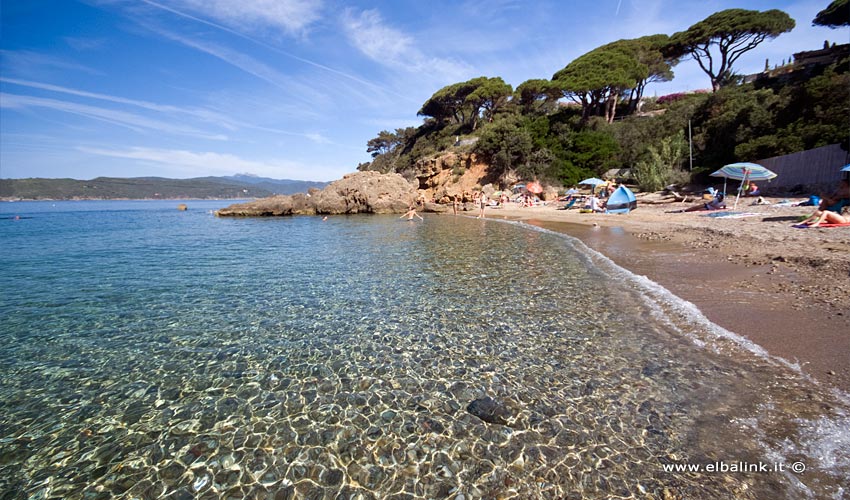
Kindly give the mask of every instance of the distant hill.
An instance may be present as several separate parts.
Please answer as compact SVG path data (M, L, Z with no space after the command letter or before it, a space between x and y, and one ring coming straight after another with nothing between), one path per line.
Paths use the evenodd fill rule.
M241 174L227 177L207 177L187 179L174 179L155 177L121 178L99 177L91 180L34 178L20 179L0 179L0 199L52 199L56 200L79 199L229 199L266 197L275 194L291 194L306 191L310 188L322 188L328 183L282 179L273 179Z

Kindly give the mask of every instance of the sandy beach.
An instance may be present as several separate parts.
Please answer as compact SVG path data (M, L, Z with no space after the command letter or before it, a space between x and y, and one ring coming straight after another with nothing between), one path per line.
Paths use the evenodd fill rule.
M504 208L488 209L486 217L514 219L574 236L628 270L651 279L698 307L711 321L761 346L771 354L798 364L804 372L822 384L850 393L850 227L798 229L791 226L799 217L811 213L812 207L782 206L783 198L766 198L770 205L753 205L753 198L742 198L737 208L724 211L755 214L739 218L706 216L708 212L668 213L693 205L695 201L667 202L658 195L638 196L638 209L628 214L587 214L575 210L558 210L558 204L528 208L510 204ZM804 200L791 198L792 203Z

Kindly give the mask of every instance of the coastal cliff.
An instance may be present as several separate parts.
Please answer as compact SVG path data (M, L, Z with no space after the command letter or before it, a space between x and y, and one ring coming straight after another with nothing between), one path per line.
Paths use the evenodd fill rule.
M373 171L364 171L349 174L321 189L312 189L307 193L273 196L245 203L231 205L216 212L217 216L274 216L297 215L376 213L404 213L417 198L417 188L397 173L383 174Z

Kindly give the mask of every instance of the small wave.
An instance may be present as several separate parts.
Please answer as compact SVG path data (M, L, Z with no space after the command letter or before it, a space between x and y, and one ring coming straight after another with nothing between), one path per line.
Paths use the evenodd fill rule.
M519 221L497 221L512 223L529 229L564 238L576 250L585 255L594 266L611 277L625 279L638 286L645 293L641 294L646 304L650 306L658 319L663 321L701 347L711 347L718 351L722 348L716 343L708 343L698 337L687 332L693 330L700 330L710 334L715 340L720 339L731 341L738 346L755 355L793 370L799 375L816 384L815 380L803 372L799 364L771 354L759 345L744 337L713 323L692 303L676 295L661 285L645 276L636 274L620 266L603 254L589 247L576 237L532 225ZM682 328L682 320L687 325L694 328Z

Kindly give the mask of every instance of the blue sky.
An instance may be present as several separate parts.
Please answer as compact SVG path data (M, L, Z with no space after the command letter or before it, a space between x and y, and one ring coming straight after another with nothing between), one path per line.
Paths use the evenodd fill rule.
M825 39L846 43L849 31L810 26L812 18L830 1L620 0L527 1L511 0L346 1L342 0L51 0L0 0L0 178L65 177L73 178L159 176L176 178L247 173L269 177L324 181L336 179L370 158L365 144L380 131L422 124L416 113L425 101L442 86L480 76L501 77L514 87L531 78L549 78L575 58L600 45L622 38L681 31L715 12L726 8L783 9L795 19L798 27L742 57L735 68L740 74L760 71L766 58L774 65L797 51L819 49ZM676 66L674 81L648 87L648 96L710 87L708 77L690 59Z

